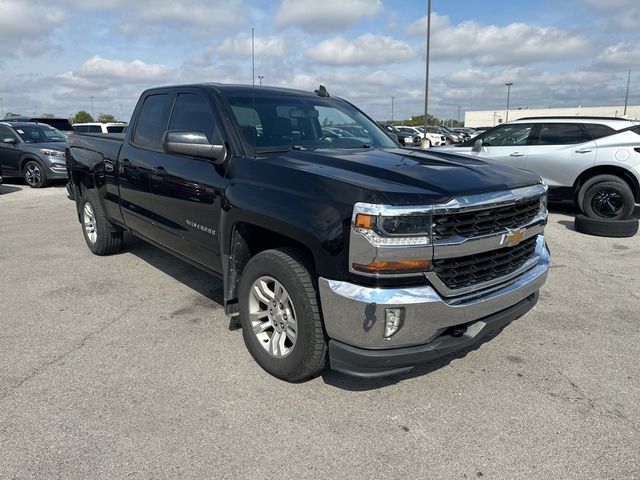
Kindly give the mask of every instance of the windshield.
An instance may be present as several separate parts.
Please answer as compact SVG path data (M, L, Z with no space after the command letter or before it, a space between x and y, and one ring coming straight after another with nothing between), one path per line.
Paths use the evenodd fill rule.
M280 94L275 95L259 93L255 95L239 94L226 97L238 122L243 139L249 151L253 151L257 154L292 150L339 149L354 149L374 147L385 148L394 148L398 146L384 132L361 112L347 103L338 99Z
M39 143L62 142L66 142L67 139L65 135L56 129L47 125L37 124L31 125L23 125L14 127L16 132L17 132L25 143Z

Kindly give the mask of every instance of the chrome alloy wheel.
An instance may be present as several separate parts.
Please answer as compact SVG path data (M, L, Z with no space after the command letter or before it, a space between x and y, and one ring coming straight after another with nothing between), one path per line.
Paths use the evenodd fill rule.
M285 357L291 353L295 345L298 331L295 310L291 298L282 284L274 278L267 276L263 276L255 280L251 287L251 292L249 300L249 317L254 334L263 348L269 352L273 357L280 358Z
M83 224L86 235L90 243L94 244L97 239L97 234L95 217L93 209L89 202L85 202L83 210Z
M42 180L42 173L40 167L36 163L32 162L27 165L25 172L25 181L31 186L36 186L40 184Z

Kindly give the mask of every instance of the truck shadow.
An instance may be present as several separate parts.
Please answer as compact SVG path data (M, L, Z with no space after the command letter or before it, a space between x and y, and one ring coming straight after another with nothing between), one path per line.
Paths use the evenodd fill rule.
M205 272L190 264L132 235L126 234L122 253L128 252L133 254L150 265L202 295L219 304L224 306L223 289L223 284L221 280L210 274Z
M376 378L366 378L354 377L331 370L325 370L321 375L324 382L328 385L345 390L354 391L365 391L374 390L391 386L416 377L427 375L451 364L455 360L465 357L469 353L480 348L483 344L490 341L499 335L504 328L508 328L508 324L505 327L485 336L477 343L466 348L425 364L419 365L410 371L386 377Z

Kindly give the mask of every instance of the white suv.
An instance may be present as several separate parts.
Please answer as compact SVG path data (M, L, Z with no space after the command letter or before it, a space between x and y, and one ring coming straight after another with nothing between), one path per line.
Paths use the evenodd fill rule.
M462 144L446 146L438 149L496 161L532 171L540 175L549 187L549 200L572 200L588 217L617 219L629 217L640 200L640 125L630 120L604 117L529 117L497 126Z
M72 125L74 132L79 133L123 133L128 123L121 122L109 123L89 122L87 123L76 123Z

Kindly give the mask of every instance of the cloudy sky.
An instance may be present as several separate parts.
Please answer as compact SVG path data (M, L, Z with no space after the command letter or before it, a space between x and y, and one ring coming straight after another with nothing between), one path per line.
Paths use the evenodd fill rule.
M0 0L0 96L3 110L24 114L51 113L65 117L81 109L91 111L91 99L96 116L100 111L127 120L141 91L151 86L209 81L251 84L251 27L255 28L255 73L264 77L264 84L312 90L322 83L334 95L347 98L381 121L391 117L391 97L395 97L395 118L406 118L423 112L427 0L134 0ZM430 113L443 118L456 118L459 110L500 109L506 103L506 82L512 82L511 106L515 107L623 105L628 69L633 70L629 104L640 105L640 46L638 31L640 0L433 0L430 90Z

